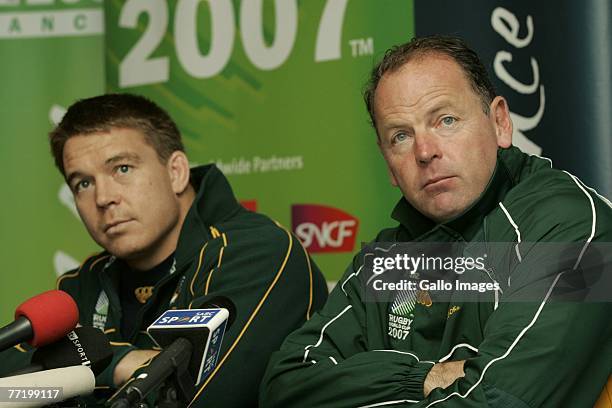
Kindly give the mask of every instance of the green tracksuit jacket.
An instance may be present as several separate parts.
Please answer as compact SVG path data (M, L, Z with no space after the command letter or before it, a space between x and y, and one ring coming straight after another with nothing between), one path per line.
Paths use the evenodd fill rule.
M318 268L310 259L298 240L287 230L265 216L245 210L236 200L226 179L214 164L192 169L192 185L198 186L196 199L185 220L175 254L175 271L164 278L155 286L151 297L137 315L137 327L141 328L127 339L120 334L121 309L116 286L117 274L122 273L122 263L114 260L107 252L88 258L79 269L65 274L58 281L58 287L72 295L79 306L81 325L102 327L111 341L115 355L112 363L96 380L100 388L111 386L114 367L127 352L139 348L152 348L153 344L144 330L156 318L170 308L197 308L211 298L220 295L230 298L236 306L236 320L225 334L217 368L198 390L193 407L239 407L256 406L258 387L270 354L277 349L288 334L309 319L312 313L321 308L327 297L327 286ZM114 391L110 389L103 397L107 397Z
M612 363L612 303L599 302L555 301L566 276L576 273L582 249L612 240L612 210L608 202L568 173L551 168L550 161L525 154L513 147L499 150L496 169L488 186L479 199L461 215L443 225L435 225L402 199L392 214L399 223L399 227L381 231L376 242L404 242L511 243L505 253L495 253L494 244L486 264L487 279L497 282L501 290L483 293L477 302L437 302L421 298L403 315L395 309L393 302L367 302L364 298L367 273L363 272L364 252L359 253L332 293L325 307L301 328L291 334L271 359L260 389L260 407L369 407L386 406L429 407L592 407L610 374ZM423 392L424 380L435 362L465 360L465 376L445 389L435 388L426 399ZM560 265L543 243L565 243L579 250L564 255L572 261Z

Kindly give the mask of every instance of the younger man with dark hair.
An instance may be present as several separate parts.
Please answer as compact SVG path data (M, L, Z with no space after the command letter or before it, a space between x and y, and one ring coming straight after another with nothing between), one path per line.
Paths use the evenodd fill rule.
M70 107L59 125L50 134L51 147L57 165L73 192L78 212L90 235L105 251L86 259L78 270L68 272L58 279L58 287L74 297L79 307L81 325L98 327L107 334L114 349L113 363L98 378L98 385L114 388L124 384L138 367L158 353L144 329L166 309L198 308L213 297L223 295L236 305L236 319L225 335L218 366L199 388L191 406L243 407L256 405L258 386L270 353L277 349L287 334L307 320L325 302L327 291L324 279L298 240L287 230L265 216L245 210L236 200L226 178L213 164L190 169L177 127L165 111L146 98L127 94L109 94L79 101Z

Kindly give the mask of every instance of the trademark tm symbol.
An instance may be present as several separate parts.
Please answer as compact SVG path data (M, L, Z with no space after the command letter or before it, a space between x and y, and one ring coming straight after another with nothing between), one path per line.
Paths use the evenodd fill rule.
M370 38L361 38L349 40L349 44L351 48L352 57L359 57L364 56L373 55L374 51L373 38L369 37Z

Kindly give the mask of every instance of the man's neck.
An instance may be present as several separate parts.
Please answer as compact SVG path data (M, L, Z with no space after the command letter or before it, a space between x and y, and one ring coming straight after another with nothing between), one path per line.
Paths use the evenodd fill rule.
M129 259L123 259L131 268L142 271L150 270L151 269L165 260L176 251L181 230L186 218L187 214L193 203L195 198L195 191L190 184L185 191L179 195L179 219L172 229L168 233L162 237L162 241L158 245L154 245L152 250L140 253Z

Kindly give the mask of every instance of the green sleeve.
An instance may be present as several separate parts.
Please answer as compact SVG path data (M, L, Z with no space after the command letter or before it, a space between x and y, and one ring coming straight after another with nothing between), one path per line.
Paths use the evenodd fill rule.
M260 407L352 407L368 405L379 401L416 402L423 399L423 382L432 366L432 362L419 361L414 353L384 350L383 344L369 344L367 331L368 327L365 315L365 307L360 294L360 285L351 268L333 291L323 310L301 328L290 335L279 352L274 354L269 364L260 389ZM379 333L375 336L382 339L386 333ZM383 330L380 326L369 330Z
M21 369L29 365L34 349L26 343L21 344L10 348L0 352L0 360L3 362L0 365L0 377L7 375L14 371Z
M565 295L559 300L559 289L564 286L564 277L571 271L559 271L557 275L530 282L535 286L542 283L541 302L528 302L524 300L533 296L533 289L523 286L500 300L499 306L490 317L485 327L483 342L479 345L476 356L467 360L464 369L466 375L446 389L437 388L424 400L414 407L515 407L519 408L538 407L592 406L608 378L612 364L612 326L609 322L612 311L612 304L599 302L583 303L576 301L566 301ZM525 296L525 289L530 292Z
M272 352L278 349L287 335L308 320L314 311L320 309L327 297L327 287L319 270L309 258L298 240L286 230L275 227L260 236L231 234L224 235L221 249L217 246L222 238L208 245L207 258L201 263L213 265L212 269L198 277L194 283L194 297L190 304L190 308L198 308L212 297L222 295L232 300L236 308L236 319L224 335L220 357L215 369L197 388L193 406L253 406L257 404L258 388L266 366Z
M484 337L475 356L465 362L465 376L446 389L434 389L427 399L413 406L422 407L563 407L593 406L608 379L612 365L612 305L610 301L612 253L610 249L612 238L612 211L592 193L589 201L585 191L570 200L560 196L547 198L535 208L517 203L506 204L507 217L514 220L510 235L521 234L522 241L510 245L513 265L507 277L501 279L504 292L484 328ZM607 290L607 298L593 298L593 292Z
M131 351L137 349L136 347L125 343L116 344L111 341L110 343L113 351L113 357L109 366L96 377L96 387L102 388L115 389L113 378L115 367L124 356ZM77 276L83 266L87 267L87 263L93 259L93 257L85 261L82 267L77 270L73 270L66 273L58 279L57 285L57 289L64 291L72 296L76 300L83 296L83 293L80 293L81 289L79 279L69 279Z
M113 351L113 357L111 362L107 368L99 374L96 378L96 387L106 387L114 389L115 387L113 380L114 372L115 368L122 358L131 351L138 349L134 346L130 345L113 345L111 342L111 346Z

